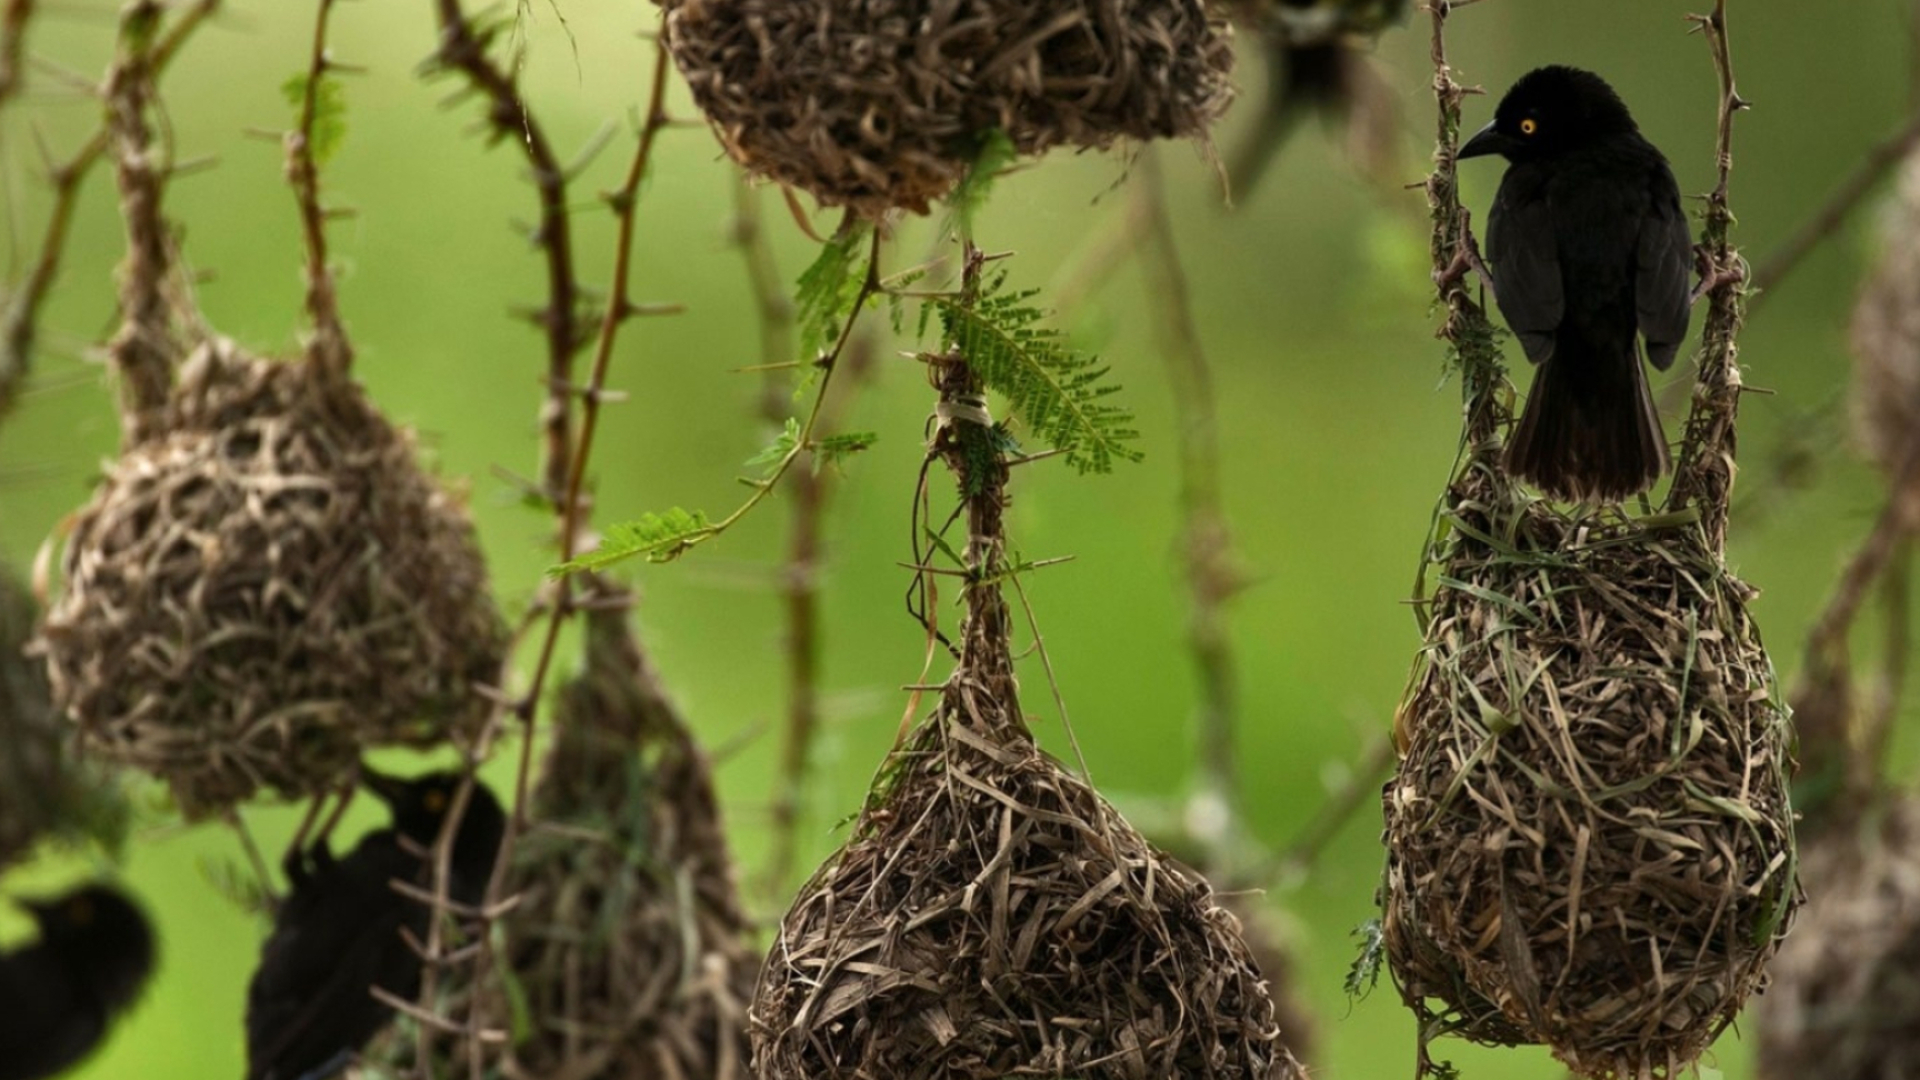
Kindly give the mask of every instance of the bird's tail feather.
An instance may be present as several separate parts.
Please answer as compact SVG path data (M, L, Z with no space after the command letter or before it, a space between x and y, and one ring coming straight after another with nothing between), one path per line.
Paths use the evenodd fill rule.
M1513 431L1506 455L1509 472L1556 498L1573 502L1620 502L1652 487L1671 465L1665 437L1640 357L1629 341L1626 357L1581 355L1581 343L1571 335L1561 335L1554 355L1538 367L1522 416Z

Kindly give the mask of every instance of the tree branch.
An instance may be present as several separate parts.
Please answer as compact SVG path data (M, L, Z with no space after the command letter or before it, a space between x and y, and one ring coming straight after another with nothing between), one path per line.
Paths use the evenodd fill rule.
M341 324L334 281L327 260L325 226L328 216L321 204L319 170L315 152L316 122L320 112L322 88L332 68L326 49L327 24L336 0L318 0L309 60L297 127L285 135L286 172L296 197L306 255L306 306L315 330L307 350L308 359L335 377L343 377L352 363L352 349Z

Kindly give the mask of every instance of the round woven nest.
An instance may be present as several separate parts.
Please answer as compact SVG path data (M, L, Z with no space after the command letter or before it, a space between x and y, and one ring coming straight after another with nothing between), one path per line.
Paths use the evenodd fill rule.
M762 1080L995 1080L1017 1076L1070 1077L1079 1080L1295 1080L1301 1071L1280 1042L1270 995L1233 915L1218 904L1206 882L1152 848L1097 792L1034 746L1019 709L1008 642L1008 612L995 584L970 584L962 657L934 712L890 758L847 843L800 890L763 965L751 1015L755 1075ZM974 499L969 565L1000 565L997 555L975 561L973 551L997 544L1002 465Z
M1573 544L1569 520L1537 504L1492 512L1472 501L1457 507L1424 648L1396 723L1402 748L1398 773L1383 791L1389 853L1383 896L1389 959L1405 998L1433 1028L1489 1044L1543 1043L1580 1076L1675 1076L1691 1064L1757 988L1798 901L1788 788L1790 730L1766 652L1745 605L1750 593L1708 550L1698 528L1595 530Z
M1850 828L1829 830L1804 845L1804 878L1809 884L1809 900L1792 934L1771 964L1772 985L1757 1005L1759 1075L1767 1080L1882 1080L1910 1076L1920 1058L1920 798L1906 793Z
M751 172L809 191L825 205L846 205L871 218L899 208L923 213L958 182L992 130L1002 131L1021 154L1037 154L1059 144L1103 148L1122 138L1202 137L1231 100L1232 49L1227 25L1197 0L902 0L665 0L667 41L677 65L728 153Z
M1855 436L1864 452L1887 472L1898 473L1920 427L1920 154L1914 154L1903 164L1896 192L1883 212L1881 258L1866 279L1851 320L1851 341L1854 360L1853 409Z
M292 797L336 785L371 744L423 745L477 734L491 709L475 685L496 683L506 641L473 531L462 506L419 468L411 436L383 419L357 386L314 365L253 359L223 340L196 348L182 368L158 435L132 446L112 465L91 502L74 515L64 554L65 591L48 615L42 635L56 704L72 718L88 751L163 778L189 818L218 811L267 786Z

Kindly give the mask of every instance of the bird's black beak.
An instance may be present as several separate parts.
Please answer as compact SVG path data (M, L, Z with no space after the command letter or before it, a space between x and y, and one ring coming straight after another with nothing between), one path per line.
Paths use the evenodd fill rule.
M365 787L389 806L393 806L405 791L406 781L401 778L384 774L363 765L360 771L361 779Z
M1515 140L1496 129L1496 122L1490 122L1469 139L1457 152L1457 160L1492 154L1506 155L1515 145Z

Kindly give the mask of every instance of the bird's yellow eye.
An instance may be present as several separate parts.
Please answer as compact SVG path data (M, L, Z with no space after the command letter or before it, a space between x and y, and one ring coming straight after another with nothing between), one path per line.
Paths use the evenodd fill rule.
M430 813L439 814L444 812L448 801L446 793L438 789L434 789L427 792L423 799L424 806Z
M1525 118L1520 123L1519 127L1522 134L1530 136L1536 133L1539 124L1532 118Z

